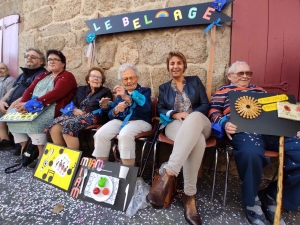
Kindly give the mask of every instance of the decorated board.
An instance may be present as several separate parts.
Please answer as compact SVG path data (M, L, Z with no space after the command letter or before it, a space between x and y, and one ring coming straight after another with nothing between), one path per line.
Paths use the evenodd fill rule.
M126 211L129 204L133 195L138 171L138 167L126 166L116 163L109 162L101 160L97 160L92 158L87 158L85 157L81 159L80 166L77 173L71 188L70 192L70 196L74 198L83 200L98 204L102 206L110 208L121 211Z
M123 32L151 29L169 27L175 27L192 25L207 24L211 24L219 18L221 22L231 22L232 18L221 12L220 7L214 7L212 2L206 2L208 3L203 3L191 5L174 7L145 11L131 13L113 16L94 19L85 21L90 29L87 33L87 36L91 34L95 35L99 35ZM222 8L227 6L234 0L227 0L226 3Z
M43 151L42 156L39 160L33 176L38 179L46 183L50 184L63 190L64 191L69 191L76 172L78 167L80 158L82 153L81 151L71 149L50 143L47 143Z
M291 137L296 135L297 131L300 131L300 122L281 118L278 117L277 106L277 102L285 102L296 103L294 95L262 93L248 92L243 92L233 91L229 92L230 104L230 108L231 122L237 126L237 132L249 132L270 135L282 136ZM243 110L242 103L246 102L250 102L250 108ZM251 108L256 110L252 113ZM256 109L256 106L260 107L260 109ZM250 112L249 116L246 112L248 111ZM247 108L246 104L244 108ZM252 119L249 117L253 117Z
M34 113L22 113L16 112L16 110L14 108L12 109L0 118L0 122L29 122L34 120L46 110L47 110L48 107L46 105L42 110Z

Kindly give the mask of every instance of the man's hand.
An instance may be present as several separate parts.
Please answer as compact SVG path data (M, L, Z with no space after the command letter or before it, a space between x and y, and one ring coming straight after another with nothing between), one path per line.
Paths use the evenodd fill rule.
M300 138L300 131L297 132L297 137Z
M182 112L180 113L174 113L172 116L172 118L180 121L183 122L183 120L190 114L186 112Z
M0 101L0 110L4 115L6 113L8 108L9 108L9 104L8 106L7 102L3 101Z
M81 116L85 114L82 110L75 108L74 110L73 108L73 112L72 110L73 115L77 116Z
M225 130L227 135L230 140L232 140L232 138L231 134L235 134L237 129L237 126L231 123L232 122L227 122L225 125Z

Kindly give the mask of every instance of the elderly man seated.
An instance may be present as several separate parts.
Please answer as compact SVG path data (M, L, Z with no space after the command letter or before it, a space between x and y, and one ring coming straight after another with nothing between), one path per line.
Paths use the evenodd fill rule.
M276 206L277 181L271 182L267 188L258 192L259 186L262 181L262 168L266 166L269 162L268 158L264 156L265 149L278 151L279 147L279 137L275 136L244 132L236 133L237 129L236 125L230 122L230 107L228 93L231 91L245 91L262 93L266 92L260 87L250 84L251 77L253 73L247 63L237 61L229 68L227 78L231 81L230 85L226 85L221 87L217 90L210 103L211 107L208 116L213 123L218 123L222 126L231 142L233 148L233 152L239 175L242 181L242 199L243 203L246 207L246 216L250 223L261 225L266 224L266 219L273 224ZM300 132L298 132L296 137L285 137L284 142L285 149L284 152L284 166L283 189L283 196L282 203L284 208L291 211L296 211L300 203ZM280 224L285 224L282 218Z

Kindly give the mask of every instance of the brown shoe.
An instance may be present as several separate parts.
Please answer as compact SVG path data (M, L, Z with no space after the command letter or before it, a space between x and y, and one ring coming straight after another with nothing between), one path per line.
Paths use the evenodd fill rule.
M165 170L158 180L154 187L152 186L149 193L146 198L148 202L150 202L153 207L158 209L163 208L165 199L168 192L169 188L173 181L175 177L167 174L166 170Z
M182 198L184 210L184 215L187 222L192 225L202 225L202 222L196 206L195 197L195 195L191 196L189 196L183 193Z

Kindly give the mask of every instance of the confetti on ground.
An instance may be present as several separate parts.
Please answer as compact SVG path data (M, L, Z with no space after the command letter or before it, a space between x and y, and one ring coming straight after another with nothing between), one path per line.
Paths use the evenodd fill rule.
M162 225L187 224L184 218L182 204L179 194L174 200L170 208L166 209L156 210L151 207L138 211L137 214L130 218L123 212L117 211L102 207L99 205L71 198L67 193L33 178L33 172L24 168L12 174L5 174L4 169L12 165L16 158L11 151L0 151L0 224L3 225L34 225L83 225L96 225L131 224L136 225L140 224L153 225L153 224ZM239 224L243 225L248 223L245 217L244 209L241 202L240 180L237 176L229 175L229 183L226 208L222 206L224 191L224 185L225 177L223 173L218 173L216 180L216 188L213 201L210 201L212 186L212 171L205 170L202 177L198 182L198 192L196 196L197 205L204 225L221 225L226 224L235 225ZM284 211L283 216L288 225L293 225L300 224L300 210L289 214ZM53 214L53 208L59 204L63 206L63 210ZM182 179L179 179L179 188L183 187ZM264 181L263 186L267 185L269 181Z

